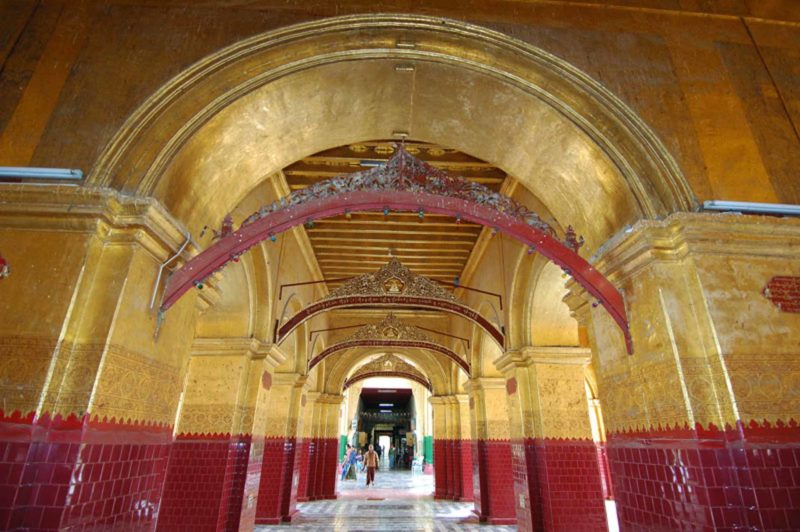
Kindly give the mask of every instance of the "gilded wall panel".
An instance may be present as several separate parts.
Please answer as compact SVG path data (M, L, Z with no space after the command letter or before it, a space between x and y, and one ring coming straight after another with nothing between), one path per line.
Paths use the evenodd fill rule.
M542 430L541 437L552 438L591 438L591 433L588 416L588 406L584 383L583 368L578 365L559 365L537 364L535 367L537 392Z
M746 424L753 420L760 422L767 421L773 424L779 420L785 423L792 419L799 422L800 404L800 358L796 355L763 354L738 354L725 356L726 361L741 420Z
M118 345L110 344L105 355L99 380L91 408L91 413L101 418L149 422L170 425L174 423L176 409L181 390L181 372L179 368L153 359L144 354L136 352Z
M57 350L56 355L57 359L52 368L42 406L42 413L48 412L65 416L71 414L80 416L89 411L90 399L95 382L105 346L101 344L82 344L64 342Z
M7 416L15 411L25 414L36 410L48 372L56 342L55 338L20 336L6 336L0 338L0 397L2 401L0 408Z
M236 407L232 404L184 404L181 413L178 428L178 433L185 434L228 434L235 433L234 424L236 416Z

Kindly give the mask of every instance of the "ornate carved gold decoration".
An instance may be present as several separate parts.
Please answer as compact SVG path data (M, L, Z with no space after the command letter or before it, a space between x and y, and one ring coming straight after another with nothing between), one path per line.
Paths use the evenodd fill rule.
M344 343L352 341L365 340L404 340L434 343L432 339L417 327L412 325L408 325L399 320L393 313L389 313L381 322L374 324L369 324L362 327L344 341Z
M90 409L93 416L139 421L173 424L180 392L180 368L150 358L140 353L112 344L107 347L102 369Z
M358 379L363 376L382 373L387 374L403 374L414 377L419 383L425 383L430 390L430 384L426 376L415 367L393 354L388 354L377 358L365 364L358 369L350 376L345 384L345 388L348 388L348 383Z
M56 338L20 336L8 336L0 338L0 396L4 400L0 407L7 416L18 410L23 416L35 410L46 378L56 343Z
M457 302L456 297L434 281L413 273L396 258L392 257L387 264L375 272L361 275L349 281L340 287L330 292L324 299L330 299L350 296L367 295L395 296L406 296L430 298Z

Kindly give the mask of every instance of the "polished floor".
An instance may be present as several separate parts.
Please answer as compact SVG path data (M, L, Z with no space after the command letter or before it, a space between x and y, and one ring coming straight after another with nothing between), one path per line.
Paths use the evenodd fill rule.
M303 503L298 505L299 514L291 524L275 526L257 526L256 531L283 530L290 528L294 530L337 531L347 532L376 531L431 532L458 530L509 531L517 530L515 526L493 526L480 524L471 514L473 503L465 503L433 500L433 476L402 471L384 471L378 471L375 487L365 487L365 475L361 472L357 481L339 482L337 486L337 500Z

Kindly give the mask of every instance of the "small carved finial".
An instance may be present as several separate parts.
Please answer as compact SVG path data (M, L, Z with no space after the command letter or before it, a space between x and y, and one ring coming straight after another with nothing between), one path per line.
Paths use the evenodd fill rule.
M580 247L582 247L585 241L582 236L578 237L573 227L569 225L566 232L564 244L575 252L577 253Z
M227 214L223 219L220 229L220 231L213 230L214 235L213 239L217 239L222 238L227 236L233 232L233 223L231 215Z

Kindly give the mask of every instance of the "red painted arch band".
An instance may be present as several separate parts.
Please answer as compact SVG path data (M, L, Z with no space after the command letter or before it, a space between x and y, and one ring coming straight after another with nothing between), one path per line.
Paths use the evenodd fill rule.
M462 368L468 376L471 375L469 363L460 357L453 351L445 347L435 343L412 340L354 340L336 344L325 349L310 361L308 369L310 370L326 358L340 351L356 347L383 347L416 348L430 350L443 354L452 360Z
M343 386L343 390L347 389L355 383L362 380L375 377L392 377L405 378L416 382L425 386L428 390L432 392L432 387L431 383L417 376L410 373L395 371L377 371L362 374L347 380Z
M567 271L588 293L602 304L623 332L628 350L633 352L623 298L613 284L577 253L550 235L514 217L487 206L455 197L437 195L423 192L372 189L347 192L281 209L255 221L224 237L195 257L171 276L165 289L162 310L168 309L188 290L236 257L272 235L283 232L308 220L329 218L350 211L383 211L387 208L393 211L417 212L421 209L433 213L454 216L501 231L526 245L535 247L538 252Z

